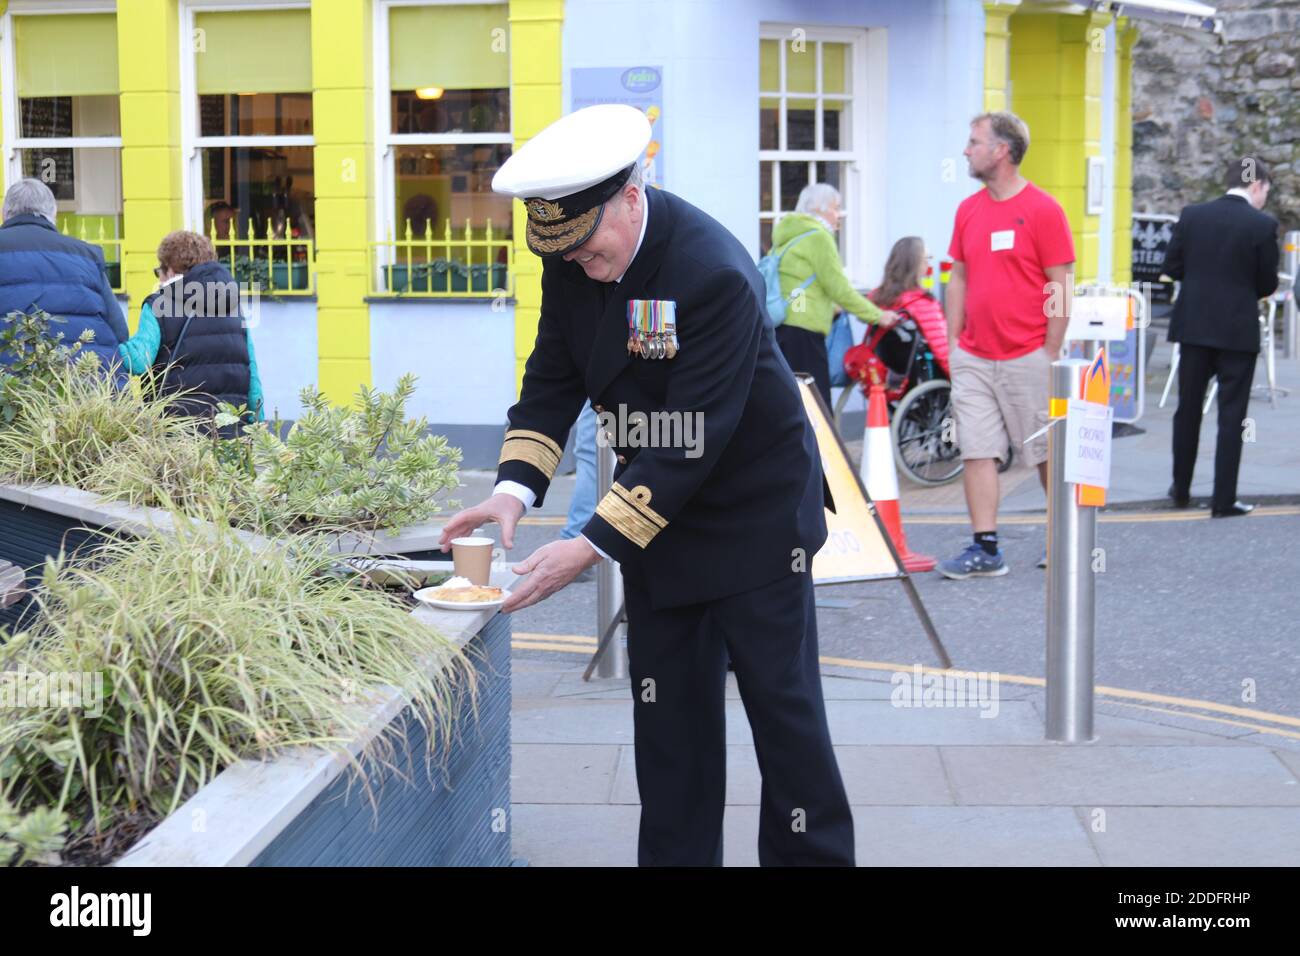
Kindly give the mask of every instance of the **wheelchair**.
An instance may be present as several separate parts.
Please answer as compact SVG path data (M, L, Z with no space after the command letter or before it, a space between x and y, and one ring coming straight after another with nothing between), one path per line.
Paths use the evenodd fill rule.
M867 396L873 383L882 383L889 412L893 454L898 468L914 483L932 488L956 481L963 469L951 405L951 382L927 343L916 321L905 311L899 311L899 321L889 329L871 327L863 342L849 349L844 358L845 375ZM838 429L842 411L855 388L843 388L833 410ZM1014 448L1010 446L998 469L1001 474L1012 466Z

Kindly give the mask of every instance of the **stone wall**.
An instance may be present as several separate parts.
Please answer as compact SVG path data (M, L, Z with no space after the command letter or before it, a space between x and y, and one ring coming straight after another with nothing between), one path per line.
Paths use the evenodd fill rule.
M1300 16L1300 0L1211 0L1224 22L1223 38L1148 22L1138 22L1140 33L1133 58L1133 191L1135 212L1177 214L1183 205L1221 195L1224 160L1255 151L1271 168L1273 185L1266 211L1280 219L1284 229L1300 229Z

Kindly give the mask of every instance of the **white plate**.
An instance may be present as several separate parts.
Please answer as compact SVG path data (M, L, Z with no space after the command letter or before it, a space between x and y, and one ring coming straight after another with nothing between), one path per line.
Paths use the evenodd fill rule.
M510 591L503 589L501 598L493 601L471 602L462 602L436 599L431 592L439 590L441 586L424 588L414 592L414 596L421 602L434 607L451 610L462 610L467 611L494 608L501 606L510 595Z

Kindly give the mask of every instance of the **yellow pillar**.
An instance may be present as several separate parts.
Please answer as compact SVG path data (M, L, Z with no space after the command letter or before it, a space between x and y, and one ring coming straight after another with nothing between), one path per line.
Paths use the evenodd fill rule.
M117 34L122 144L122 177L125 286L132 305L128 321L133 330L138 320L138 305L157 283L153 271L157 246L164 234L183 227L182 162L180 146L180 78L179 17L177 0L135 0L117 5Z
M1010 35L1009 18L1016 9L1016 3L984 2L985 20L984 72L984 110L991 112L1009 109L1009 59Z
M1029 125L1031 145L1022 168L1023 174L1060 201L1070 222L1076 249L1076 280L1094 281L1098 272L1100 216L1086 214L1086 156L1101 156L1102 106L1101 102L1105 31L1110 18L1108 14L1089 15L1021 13L1010 18L1012 109ZM1117 117L1117 126L1125 125L1127 112Z
M374 176L371 151L374 140L372 98L372 0L314 0L311 20L313 85L314 167L315 179L317 315L319 388L336 404L349 403L360 385L371 385L369 309L365 299L368 293L368 242L374 233Z
M563 0L509 0L511 75L511 107L515 151L542 128L561 116L562 102L561 88ZM517 393L522 381L524 365L533 348L540 313L541 297L541 260L527 249L525 237L526 218L522 203L513 204L513 232L515 272L514 284L516 301L515 322L516 386Z
M1124 17L1117 21L1115 132L1115 149L1113 187L1115 192L1114 202L1113 279L1116 283L1128 283L1132 281L1132 211L1133 207L1132 184L1132 50L1140 32Z

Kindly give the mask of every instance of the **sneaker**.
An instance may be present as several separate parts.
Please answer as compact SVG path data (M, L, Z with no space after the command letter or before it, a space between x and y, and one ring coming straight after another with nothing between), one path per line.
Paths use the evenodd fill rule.
M995 555L989 556L980 545L972 543L958 556L941 562L938 566L938 571L948 579L963 580L977 576L1000 576L1008 573L1009 569L1000 550Z
M1046 569L1048 566L1048 555L1046 549L1045 549L1036 566L1041 569Z

